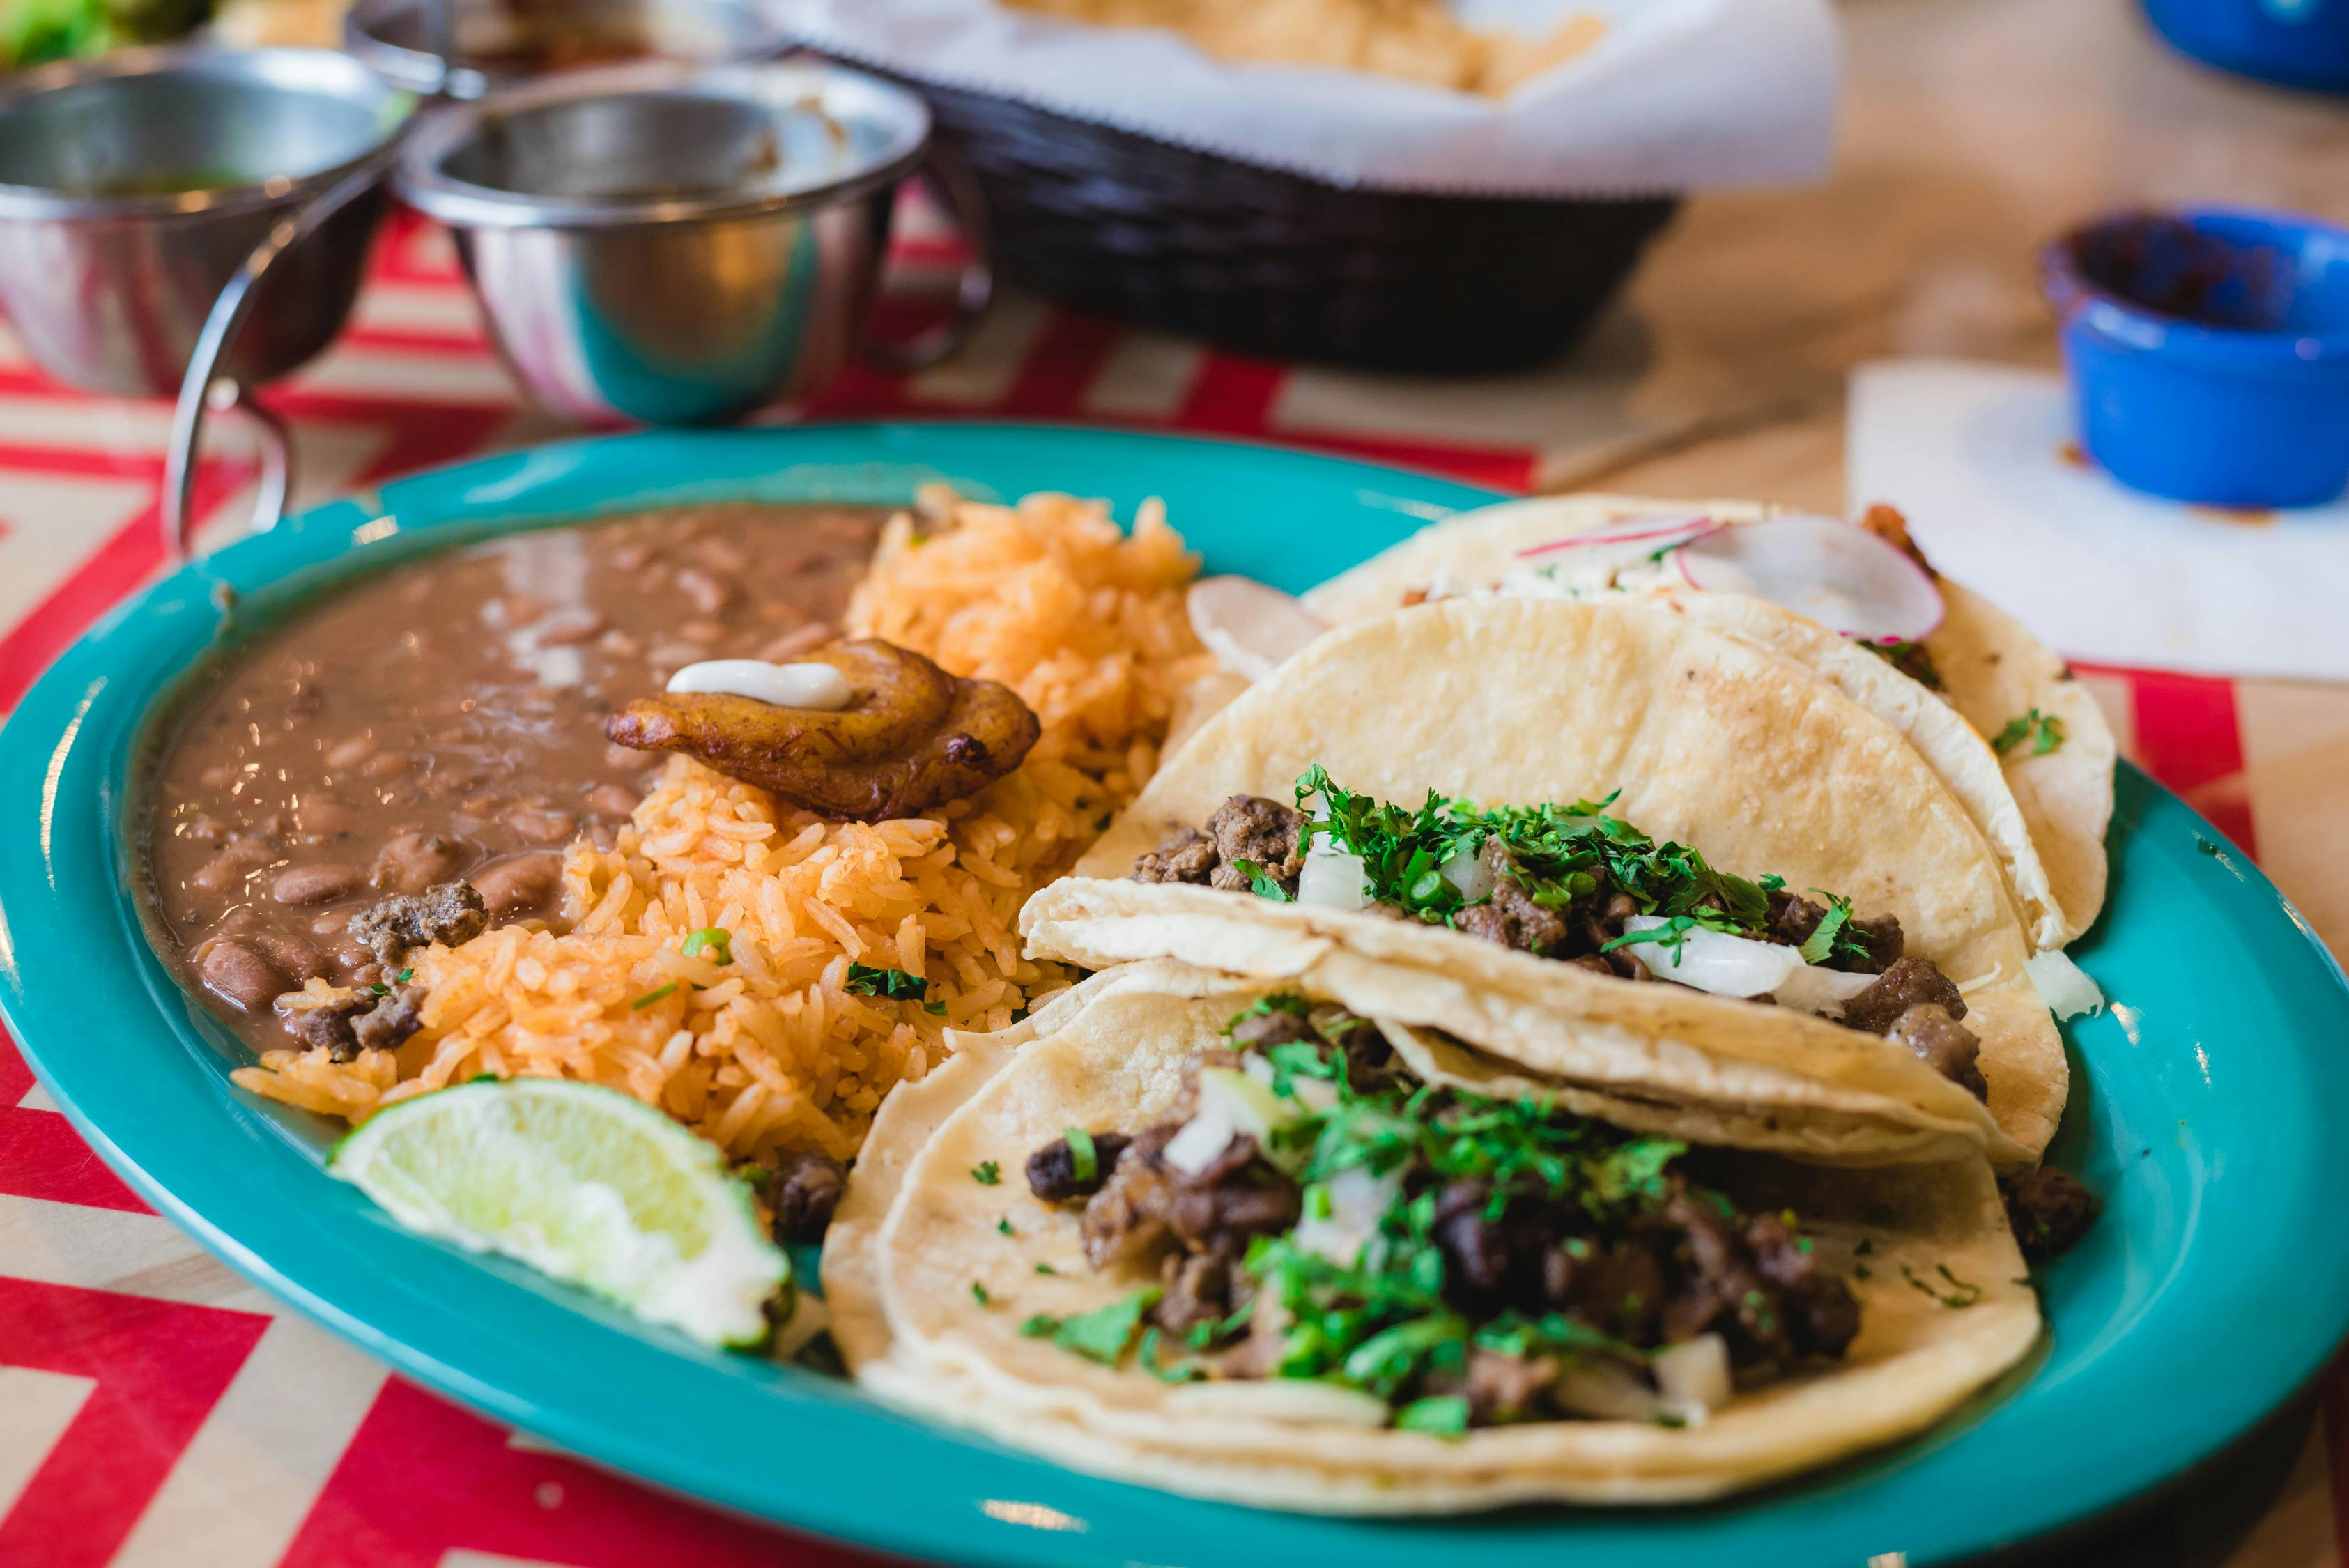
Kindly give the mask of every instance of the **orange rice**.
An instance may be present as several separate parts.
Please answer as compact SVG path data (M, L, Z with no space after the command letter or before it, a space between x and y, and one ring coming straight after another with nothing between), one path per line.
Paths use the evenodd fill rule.
M1043 737L1022 766L977 796L913 817L869 825L823 820L684 758L673 758L611 850L574 843L564 864L566 931L520 923L412 956L415 981L425 988L421 1030L399 1048L335 1064L323 1049L271 1051L236 1079L255 1093L356 1122L388 1104L479 1075L554 1076L596 1082L661 1107L741 1159L811 1148L840 1158L854 1153L884 1095L951 1050L947 1029L996 1030L1073 977L1019 956L1016 915L1030 892L1062 873L1151 774L1178 701L1211 664L1190 630L1182 597L1197 566L1154 504L1144 504L1128 538L1098 504L1041 494L1006 508L925 494L916 516L894 519L851 608L851 630L922 650L956 673L1002 680L1039 713ZM905 971L927 982L920 1001L852 992L850 965ZM687 933L716 926L730 933L730 964L680 951ZM346 995L316 980L280 1008L316 1007Z

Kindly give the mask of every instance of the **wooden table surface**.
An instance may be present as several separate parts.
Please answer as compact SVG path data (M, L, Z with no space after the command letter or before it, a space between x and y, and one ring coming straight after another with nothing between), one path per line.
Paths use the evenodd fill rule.
M2349 105L2230 81L2167 54L2122 0L1850 0L1847 96L1837 171L1820 187L1692 200L1584 349L1564 364L1515 378L1431 382L1264 364L1011 298L957 360L904 383L853 373L804 414L1078 419L1295 441L1449 470L1505 486L1754 497L1841 511L1845 405L1853 366L1919 354L2053 366L2053 327L2032 284L2036 245L2087 213L2131 202L2245 201L2349 219ZM232 1276L104 1171L0 1039L0 1563L10 1568L485 1568L486 1564L844 1563L844 1554L699 1512L534 1448L411 1388ZM156 569L153 495L168 410L75 394L43 379L0 329L0 711L92 619ZM560 433L518 403L486 349L443 237L413 223L391 231L350 330L327 357L270 397L295 425L303 500L372 484L405 470ZM2256 853L2338 952L2349 950L2349 689L2108 671L2092 676L2131 753ZM2336 1375L2208 1474L2115 1527L2034 1552L2046 1561L2149 1568L2344 1568L2338 1494L2349 1501L2349 1396ZM233 526L249 472L233 447L208 467L215 539Z

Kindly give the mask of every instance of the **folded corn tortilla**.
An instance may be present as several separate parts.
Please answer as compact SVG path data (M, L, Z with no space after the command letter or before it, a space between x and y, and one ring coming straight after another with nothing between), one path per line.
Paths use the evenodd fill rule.
M1998 858L1962 805L1899 731L1802 665L1640 597L1603 603L1490 597L1454 598L1346 626L1325 636L1204 724L1074 870L1029 900L1020 921L1030 952L1093 968L1159 956L1267 982L1298 982L1354 1008L1436 1026L1568 1085L1709 1118L1701 1125L1657 1126L1650 1111L1593 1111L1638 1126L1827 1160L1945 1159L1961 1139L2002 1166L2035 1160L2061 1116L2069 1075L2060 1038L2023 966L2033 950ZM1495 806L1619 796L1609 810L1657 836L1692 845L1723 870L1843 893L1861 915L1898 915L1910 952L1931 960L1963 992L1990 1094L1986 1107L1897 1045L1794 1010L1602 975L1411 920L1127 878L1171 827L1201 823L1233 794L1290 799L1295 780L1318 762L1345 788L1409 805L1432 790Z
M1854 1280L1862 1329L1845 1357L1739 1397L1700 1425L1677 1428L1622 1420L1554 1420L1474 1429L1460 1438L1251 1414L1229 1397L1280 1383L1171 1386L1131 1365L1102 1366L1019 1331L1031 1313L1068 1317L1122 1299L1156 1278L1142 1266L1095 1272L1083 1260L1073 1210L1039 1202L1016 1178L982 1185L969 1173L987 1160L1015 1173L1027 1154L1072 1126L1139 1128L1164 1116L1195 1053L1222 1044L1225 1023L1262 989L1162 964L1133 966L1082 987L1041 1031L978 1041L926 1081L900 1088L877 1120L824 1251L823 1280L851 1371L881 1397L1083 1469L1207 1497L1295 1511L1354 1514L1454 1512L1537 1501L1645 1504L1722 1496L1921 1430L2027 1354L2039 1334L2040 1314L1988 1168L1978 1155L1936 1166L1834 1171L1760 1156L1741 1156L1727 1180L1752 1210L1785 1205L1868 1244L1868 1277ZM1979 1291L1962 1308L1910 1282L1943 1272Z
M2116 742L2094 698L2064 661L2017 621L1965 587L1936 574L1946 614L1923 644L1943 684L1936 693L1849 639L1764 600L1679 588L1668 594L1712 628L1754 642L1809 668L1903 733L1959 799L1998 855L2037 948L2061 947L2088 929L2104 903L2107 875L2105 836L2112 815ZM1525 564L1525 550L1645 519L1706 516L1734 524L1767 516L1772 509L1751 502L1717 500L1682 503L1600 494L1534 498L1478 509L1441 521L1308 593L1306 605L1339 623L1391 613L1409 592L1487 590ZM2034 710L2061 724L2064 743L2044 754L2022 745L1998 754L1988 742L2012 721Z

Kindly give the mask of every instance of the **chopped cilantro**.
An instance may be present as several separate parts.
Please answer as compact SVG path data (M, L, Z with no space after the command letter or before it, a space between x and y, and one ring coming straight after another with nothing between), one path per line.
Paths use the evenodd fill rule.
M1033 1265L1033 1272L1043 1275L1057 1275L1057 1269L1050 1262L1039 1261Z
M1899 1267L1903 1277L1915 1289L1938 1302L1946 1308L1958 1309L1970 1307L1980 1301L1983 1293L1981 1285L1956 1277L1945 1264L1937 1265L1937 1271L1951 1288L1947 1292L1919 1275L1904 1262Z
M1087 1129L1072 1126L1064 1129L1064 1137L1071 1156L1073 1179L1080 1183L1091 1183L1098 1174L1098 1157L1094 1141Z
M2044 713L2034 707L2023 716L2009 721L1992 739L1992 743L1998 754L2004 755L2027 741L2032 742L2030 755L2044 755L2058 748L2066 737L2060 719Z
M993 1298L982 1282L972 1281L969 1288L974 1300L982 1307L991 1305Z
M629 1005L632 1011L640 1011L676 992L680 988L677 982L670 981L632 1001Z
M412 967L407 967L398 972L394 978L396 983L406 983L413 978L414 971Z
M988 1160L972 1168L969 1173L973 1179L982 1186L995 1186L1000 1183L1000 1171L999 1163L994 1160Z
M1940 691L1944 689L1944 682L1924 643L1898 641L1879 643L1862 639L1857 645L1882 659L1895 669L1930 690Z
M1785 885L1781 877L1750 880L1713 867L1695 848L1655 838L1607 811L1615 799L1489 808L1431 792L1415 811L1345 791L1317 763L1298 779L1295 793L1299 806L1313 815L1304 830L1362 858L1371 898L1430 924L1450 924L1469 901L1441 870L1446 863L1479 856L1495 840L1506 851L1510 877L1537 906L1561 909L1608 887L1630 896L1640 914L1662 918L1664 925L1615 938L1609 950L1650 941L1675 948L1697 927L1754 939L1767 937L1771 892ZM1841 952L1858 957L1866 951L1840 920L1828 939Z
M720 967L729 965L733 961L730 950L730 933L726 929L712 927L695 930L687 936L681 949L682 957L694 958L708 953L712 962Z
M924 1002L925 1012L935 1016L945 1016L947 1012L947 1003L942 1000Z
M1278 902L1292 902L1292 898L1277 879L1268 875L1257 862L1241 857L1231 861L1233 867L1247 878L1256 896Z
M851 963L843 989L853 994L918 1001L926 997L926 980L901 970Z
M1186 1357L1169 1365L1161 1361L1162 1331L1154 1326L1144 1332L1137 1350L1138 1364L1158 1380L1171 1385L1192 1381L1203 1375Z
M1837 935L1846 928L1850 919L1851 906L1848 898L1828 894L1829 906L1827 913L1810 935L1799 945L1797 951L1806 964L1817 965L1825 962L1834 952Z
M1395 1415L1394 1425L1399 1429L1419 1431L1448 1438L1461 1438L1467 1429L1470 1414L1469 1401L1463 1396L1444 1396L1419 1398L1402 1407Z
M1051 1314L1040 1313L1024 1319L1019 1326L1019 1334L1028 1337L1044 1337L1054 1334L1060 1326L1061 1320Z
M771 1182L773 1173L765 1166L753 1162L748 1162L737 1168L735 1174L755 1189L763 1189Z
M1163 1293L1151 1286L1096 1310L1055 1321L1048 1331L1058 1346L1106 1366L1116 1366L1133 1340L1143 1315Z
M1002 1218L999 1220L997 1228L1000 1233L1009 1236L1016 1233L1008 1218Z

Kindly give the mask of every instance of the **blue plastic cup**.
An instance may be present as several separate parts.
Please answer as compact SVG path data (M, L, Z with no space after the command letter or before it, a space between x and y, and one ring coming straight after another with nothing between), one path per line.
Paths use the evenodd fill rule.
M2292 215L2242 210L2200 209L2174 213L2128 213L2100 219L2054 242L2042 254L2042 286L2061 319L2061 340L2081 441L2089 456L2124 484L2156 495L2227 507L2282 508L2322 504L2349 489L2349 231Z
M2349 90L2349 6L2339 0L2144 0L2145 12L2158 33L2180 52L2228 71L2288 85L2336 92Z

